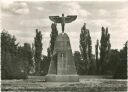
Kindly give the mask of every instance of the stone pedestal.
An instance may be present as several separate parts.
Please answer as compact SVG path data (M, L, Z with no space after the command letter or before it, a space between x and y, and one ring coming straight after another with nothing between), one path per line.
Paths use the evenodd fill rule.
M49 74L46 76L46 80L50 82L78 82L79 78L78 79L78 75L57 75L53 74Z
M46 77L46 81L50 81L53 82L51 81L63 82L61 81L66 82L75 82L79 81L78 76L76 70L75 63L73 59L72 51L69 38L67 34L65 33L60 33L57 38L55 44L52 58L49 69L48 74Z

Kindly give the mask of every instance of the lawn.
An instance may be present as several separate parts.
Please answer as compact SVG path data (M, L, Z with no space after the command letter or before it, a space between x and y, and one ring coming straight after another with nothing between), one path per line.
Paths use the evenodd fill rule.
M1 87L2 91L11 91L15 92L14 91L18 92L25 91L23 92L27 91L36 92L34 91L47 92L127 92L127 83L128 81L125 79L121 80L117 79L104 79L106 78L99 76L101 77L95 76L80 76L79 78L79 82L44 82L45 77L41 76L43 77L29 77L29 79L21 80L23 79L17 80L2 80L1 83L2 84Z

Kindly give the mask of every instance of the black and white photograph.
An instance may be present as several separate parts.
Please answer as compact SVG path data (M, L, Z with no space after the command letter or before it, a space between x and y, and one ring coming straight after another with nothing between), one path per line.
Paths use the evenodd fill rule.
M0 12L1 46L0 50L1 54L1 92L127 92L128 90L128 79L127 71L128 51L128 0L43 0L0 0L0 6L1 10Z

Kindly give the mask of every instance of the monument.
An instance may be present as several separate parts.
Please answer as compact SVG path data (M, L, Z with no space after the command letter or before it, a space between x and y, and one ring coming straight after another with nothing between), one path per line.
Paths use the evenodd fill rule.
M67 34L65 33L64 32L65 23L70 23L76 19L78 17L76 16L70 16L64 17L64 14L62 14L62 17L56 16L52 16L48 17L51 18L49 19L56 23L61 23L62 29L62 33L59 34L55 42L54 49L50 64L48 74L46 77L46 81L53 82L75 82L79 81L78 75L77 74L75 64L73 57L72 51L70 43L70 40Z

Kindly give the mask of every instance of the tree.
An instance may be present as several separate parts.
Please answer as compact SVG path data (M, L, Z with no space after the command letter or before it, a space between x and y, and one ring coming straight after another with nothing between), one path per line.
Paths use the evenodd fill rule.
M116 66L116 70L115 73L113 77L117 79L127 79L127 50L128 50L127 46L128 42L126 42L124 47L122 48L124 49L121 49L119 54L120 56L120 63L119 61L117 68Z
M85 74L85 68L84 63L81 58L81 55L79 51L75 51L74 56L74 60L76 68L77 74L81 75Z
M24 43L24 46L19 46L18 49L18 57L20 60L21 70L27 74L28 75L30 71L32 66L33 66L33 62L32 57L33 59L32 53L32 49L30 44L28 43Z
M74 60L76 68L77 74L80 74L80 70L81 72L80 67L81 56L79 51L75 51L74 56Z
M88 45L88 54L90 61L92 57L92 43L90 33L88 30L88 37L87 41Z
M48 47L47 51L47 55L45 55L47 56L43 55L43 60L41 62L41 75L44 75L42 76L47 75L50 63L51 58L50 53L50 49Z
M30 74L34 74L35 72L35 64L34 60L35 48L34 43L32 43L31 51L32 53L32 62L31 67Z
M40 75L41 71L40 68L41 58L42 48L43 50L42 45L42 35L40 30L39 32L37 28L36 30L36 37L34 38L35 44L34 42L35 48L35 52L34 56L35 64L35 73L36 75Z
M12 79L23 78L27 78L27 75L25 73L21 72L21 68L20 70L21 65L20 64L21 58L19 58L18 51L19 46L18 45L16 42L16 40L15 36L10 35L6 30L3 30L1 34L1 67L2 79L9 79L14 78Z
M55 42L58 35L58 31L56 25L57 27L56 23L52 23L51 26L52 32L51 30L50 38L51 36L50 45L50 49L49 47L50 51L51 56L53 54Z
M25 71L28 75L33 64L33 62L32 57L33 59L32 55L32 51L31 47L29 43L24 43L23 50L23 57L24 61Z
M96 60L96 64L97 74L99 71L99 61L98 57L99 51L99 40L97 40L95 47L95 54Z
M47 52L47 56L50 62L51 58L50 47L49 49L48 47Z
M118 50L116 49L111 49L109 53L108 61L109 61L107 64L107 66L106 73L110 75L114 75L118 66L120 63L120 54Z
M106 73L107 65L109 55L110 47L111 49L110 38L110 34L108 32L108 28L106 28L106 31L104 27L102 27L102 33L100 43L101 44L100 47L100 64L99 62L100 66L99 70L101 74L105 74Z
M47 71L47 74L49 69L51 58L50 47L49 49L48 47L47 52L47 67L48 67L46 71Z
M91 41L91 37L88 29L86 29L86 24L85 22L82 28L81 27L80 40L80 49L83 60L85 64L86 69L85 69L87 74L91 72L90 71L92 61L91 56L92 58L92 50Z
M57 24L56 23L52 23L51 26L52 32L51 30L50 39L51 37L50 41L50 45L47 50L47 58L45 57L46 58L42 60L46 63L43 64L46 64L46 66L45 70L46 68L45 72L46 70L45 74L49 73L48 72L48 71L50 64L51 59L53 54L55 42L58 35ZM57 58L57 57L56 56L56 58ZM46 62L46 61L47 61L48 62Z
M46 57L44 54L43 59L41 62L41 72L42 70L41 75L45 76L43 75L46 75L48 73L49 63L50 63L47 56Z

